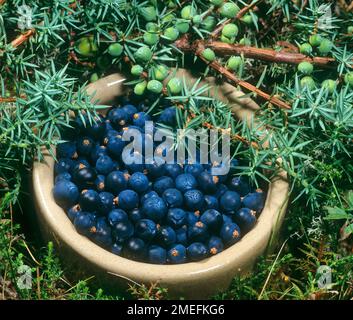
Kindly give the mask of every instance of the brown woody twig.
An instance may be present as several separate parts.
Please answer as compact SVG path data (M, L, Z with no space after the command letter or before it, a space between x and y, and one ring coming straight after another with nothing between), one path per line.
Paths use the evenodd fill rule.
M286 109L291 109L291 106L289 105L285 102L276 97L270 95L264 92L255 86L249 83L238 78L232 73L228 70L222 66L216 61L212 61L214 62L209 63L209 66L216 70L227 78L236 84L246 89L255 93L266 100L275 105L276 105L281 108ZM202 57L200 53L198 55L203 61L208 62L207 60Z
M16 48L26 41L35 33L35 29L31 29L29 30L23 34L22 34L15 39L11 42L11 46L14 48ZM2 0L0 0L0 5L4 3L5 1L5 0L1 3ZM1 53L2 53L1 49L0 52Z
M4 98L6 97L0 97L0 103L7 103L16 102L16 98L14 97Z
M15 49L23 43L35 33L35 29L31 29L26 32L27 33L22 34L11 42L11 44Z
M243 55L248 58L250 58L273 62L281 63L298 64L304 61L323 67L330 67L335 62L335 58L325 57L311 57L298 53L294 53L283 51L276 51L272 49L262 48L247 46L236 44L229 44L217 41L213 41L206 44L207 47L213 50L216 54L220 56L235 55Z
M255 86L245 81L238 78L231 72L222 66L219 62L215 61L211 62L207 61L202 55L203 50L205 49L205 44L201 41L195 41L191 46L186 35L184 37L180 39L174 43L178 48L184 51L192 51L202 60L215 70L237 85L238 85L257 94L258 95L271 103L281 108L286 109L290 109L291 107L290 105L276 97L270 95L264 92Z

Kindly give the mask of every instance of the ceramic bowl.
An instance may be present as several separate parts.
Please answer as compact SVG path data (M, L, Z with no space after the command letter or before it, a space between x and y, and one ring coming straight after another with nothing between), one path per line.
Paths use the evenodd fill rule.
M156 283L167 288L170 296L198 299L204 299L228 287L233 277L238 274L250 271L256 260L269 247L282 223L287 204L289 189L285 174L281 173L272 179L268 187L267 198L264 208L254 228L237 243L220 253L199 262L193 262L177 265L157 265L133 261L113 254L97 245L87 238L77 233L73 225L63 210L55 203L52 193L54 177L54 160L48 155L43 162L35 162L33 170L33 190L37 216L41 232L45 240L53 241L66 267L77 276L94 275L99 286L112 289L125 289L127 285L133 283L150 285ZM234 87L227 83L218 86L214 78L207 78L207 82L211 85L211 93L229 104L237 117L248 122L258 107L251 99L246 97ZM94 98L99 100L100 104L109 105L117 97L124 93L123 77L117 73L99 80L88 87L89 94L95 92ZM192 82L194 78L185 71L179 71Z

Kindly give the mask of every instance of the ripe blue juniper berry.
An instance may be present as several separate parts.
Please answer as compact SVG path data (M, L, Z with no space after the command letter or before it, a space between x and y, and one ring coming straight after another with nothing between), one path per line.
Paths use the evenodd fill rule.
M159 122L165 124L169 126L174 126L176 123L176 108L172 106L165 109L163 111L160 115L158 119Z
M174 243L176 242L176 233L174 229L172 227L168 226L160 226L158 227L157 238L156 236L157 243L166 248L170 246Z
M171 163L164 163L158 144L154 142L150 134L145 134L145 121L153 118L143 110L149 109L144 105L136 106L130 102L110 110L107 117L99 116L97 122L85 126L80 119L73 122L79 126L79 133L71 135L73 140L59 145L57 149L58 159L54 167L55 181L53 192L54 199L65 211L79 233L89 238L97 244L115 254L136 260L157 264L177 264L192 261L198 261L221 252L226 248L240 240L242 234L249 232L256 223L256 216L259 215L264 205L265 194L260 189L254 190L245 176L233 175L240 161L233 159L230 173L226 175L212 175L212 168L219 166L214 163L200 164L200 153L194 159L189 157L187 164ZM122 153L128 142L122 139L123 133L133 129L138 130L142 135L138 142L149 143L153 148L155 156L150 163L125 163L122 158ZM176 125L176 108L167 104L167 108L156 116L162 125ZM141 154L134 150L132 154L140 156L144 160L145 147Z
M96 163L99 157L106 156L108 155L108 151L107 147L103 145L104 146L99 145L95 145L91 152L90 158L91 162L92 163Z
M130 117L128 113L123 109L118 108L114 108L109 111L108 118L110 122L113 127L118 129L121 127L125 126L128 121Z
M141 239L136 237L130 237L126 242L124 249L126 257L136 260L143 260L145 259L146 251L146 246L145 242Z
M178 207L182 207L183 205L183 196L181 192L177 189L173 188L168 188L170 189L166 189L163 193L163 199L167 205L167 206L171 208Z
M199 221L200 217L200 215L199 211L192 212L188 211L187 214L187 223L188 227L192 226L193 225L198 221Z
M209 230L212 230L217 234L222 226L223 222L222 214L218 211L214 209L208 209L201 215L200 220L200 221L206 225Z
M96 218L94 214L89 212L84 212L82 211L75 217L74 221L74 225L77 231L81 234L87 236L92 236L94 233L96 229L95 224L95 220Z
M88 211L97 212L99 209L101 205L101 199L97 191L90 189L85 189L81 191L79 198L79 204L83 211Z
M208 250L209 254L214 255L221 252L224 248L224 245L222 239L216 236L211 236L208 242Z
M71 222L75 222L74 221L76 217L81 211L81 209L79 205L77 204L73 206L67 210L67 215L71 221Z
M205 210L210 209L218 209L219 207L218 199L214 196L210 195L205 195L204 202L204 208Z
M55 200L57 204L64 208L68 208L76 203L79 197L79 190L77 186L73 183L67 180L59 180L54 186L53 191L53 195Z
M75 159L75 161L72 161L71 164L70 171L69 171L73 176L74 177L75 172L84 168L90 168L91 166L89 161L81 157L82 158Z
M79 164L79 166L75 171L74 169L73 178L73 182L81 189L85 189L92 188L95 186L95 182L97 177L97 173L95 169L84 165L81 169Z
M252 210L248 208L244 207L245 208L242 208L236 212L233 218L236 223L240 226L241 230L245 233L252 229L256 222L256 211Z
M151 120L150 116L144 112L138 112L133 115L133 124L138 127L143 128L145 126L145 122Z
M220 233L220 235L225 244L228 245L234 244L236 242L240 240L240 229L238 225L234 223L225 223L222 227Z
M165 249L157 245L151 245L150 247L149 245L147 256L148 254L148 262L156 264L165 264L167 259L167 253Z
M106 192L105 193L104 191L99 193L100 203L99 209L99 213L106 216L113 210L114 206L114 196L112 193Z
M113 226L120 222L127 221L128 221L128 216L126 212L123 210L118 208L110 211L108 215L108 220L111 226Z
M197 176L197 180L201 189L206 193L208 194L212 194L216 192L219 181L219 177L218 176L214 176L207 172L208 171L203 171Z
M69 141L58 145L56 151L58 159L59 158L75 159L78 157L77 150L77 146L75 141Z
M174 163L176 164L168 164L168 163L164 165L165 175L169 176L174 179L183 172L183 168L179 165L181 164Z
M140 194L146 192L149 187L149 181L145 174L144 174L140 172L136 172L132 174L129 180L129 187Z
M223 184L218 184L216 192L212 195L214 196L219 200L220 197L227 191L228 191L228 187L227 186Z
M168 210L166 204L163 199L158 196L153 196L145 200L142 206L142 210L145 215L151 219L157 222L161 221L165 216Z
M243 197L244 196L251 192L251 188L249 182L245 180L247 179L244 177L238 177L236 176L231 179L229 183L229 189L237 192L239 195Z
M165 171L165 166L164 161L163 159L159 157L155 157L151 162L149 158L146 162L146 168L148 175L151 179L155 179L164 175Z
M177 244L173 246L168 250L167 257L168 262L175 264L178 264L186 262L186 249L183 245L179 244Z
M114 243L111 247L110 251L114 254L119 256L122 255L123 249L123 244L119 243Z
M119 222L114 225L113 232L115 235L115 239L118 241L124 241L128 239L134 235L134 227L132 223L128 220L124 220L124 221Z
M129 218L132 223L136 223L140 220L144 218L144 214L143 214L141 209L139 208L135 208L129 212Z
M202 164L196 163L194 164L187 164L184 169L184 172L192 175L197 178L204 170L204 166L203 168Z
M128 122L131 122L133 118L133 115L138 112L137 108L133 105L131 104L127 104L123 106L122 109L127 115L128 117Z
M112 171L107 175L106 180L106 189L116 195L120 192L126 189L128 185L128 182L129 176L120 171Z
M234 191L226 191L220 198L220 208L226 212L231 212L235 211L239 209L241 205L241 199L238 193Z
M200 242L204 242L205 241L209 238L210 234L209 235L208 229L206 224L200 221L197 221L197 222L189 226L188 231L188 236L190 241Z
M169 209L167 214L166 219L167 224L176 229L182 226L186 223L187 219L187 215L185 211L183 209L177 208L172 208L170 209Z
M186 173L188 174L182 174L178 176L177 177L175 180L176 188L182 192L183 193L184 193L189 190L195 189L197 186L197 182L193 175Z
M106 146L106 148L109 153L113 158L118 159L119 159L120 156L126 144L127 143L123 140L121 135L117 133L113 132L109 132L111 133L104 139L104 143Z
M61 180L71 181L72 177L70 173L68 172L65 172L58 174L55 178L54 182L56 183Z
M223 222L223 224L230 223L234 222L233 221L231 216L226 214L222 214Z
M138 221L137 221L135 225L135 234L140 238L146 241L149 241L153 239L157 233L157 226L155 222L149 219L142 219Z
M67 173L71 170L70 169L73 165L73 160L68 158L62 158L57 162L55 164L54 169L55 175L57 175Z
M255 191L257 192L247 194L243 199L242 202L244 207L246 207L257 212L259 212L263 209L264 203L264 194L262 190L260 189L259 189Z
M178 229L175 230L176 236L176 243L179 243L185 246L188 244L188 230L187 225L184 225Z
M196 189L191 189L193 190L189 190L184 193L184 201L185 205L188 210L196 210L202 208L204 204L205 198L205 197L201 191Z
M112 235L112 231L105 217L98 217L96 221L95 227L96 229L92 237L93 241L99 245L105 248L109 248L112 246L113 242Z
M158 193L154 191L149 191L147 192L143 195L141 196L140 200L140 204L143 205L146 200L153 197L159 197Z
M135 208L138 206L139 200L138 194L135 191L127 189L120 192L117 198L118 206L125 210L130 210Z
M83 138L79 138L77 142L77 149L78 153L82 156L89 156L93 149L95 145L95 143L93 139L89 137L81 137Z
M99 174L106 175L108 174L115 169L117 165L116 164L108 155L102 155L97 159L96 163L96 167L95 165L96 170Z
M153 185L153 189L160 195L162 195L167 189L174 188L175 186L174 180L170 177L166 176L159 177L161 178L156 179Z
M204 259L208 254L208 250L206 246L203 243L199 242L194 242L187 247L187 257L192 261L196 261Z

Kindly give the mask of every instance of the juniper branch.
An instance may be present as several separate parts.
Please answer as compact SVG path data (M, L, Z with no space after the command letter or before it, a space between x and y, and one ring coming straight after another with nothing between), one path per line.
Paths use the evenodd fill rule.
M222 75L226 77L227 79L240 86L255 93L266 100L279 107L285 109L289 109L292 107L285 102L284 102L278 98L270 95L264 92L260 89L253 85L245 81L240 79L231 72L222 66L218 61L214 61L210 63L202 56L202 53L205 48L204 42L199 40L194 42L193 45L189 43L187 36L185 36L174 43L176 46L178 48L185 51L193 51L195 55L196 55L202 60L207 63L210 67L217 71Z
M294 53L283 51L276 51L272 49L264 48L260 48L235 44L229 44L222 42L216 41L212 41L204 44L214 51L218 56L237 55L244 55L244 57L249 58L257 59L270 62L296 64L306 61L321 67L332 67L336 60L330 57L312 57L299 53Z
M271 103L278 106L279 107L285 109L289 109L292 107L286 103L276 97L270 95L264 92L255 86L245 81L240 79L228 70L222 66L219 62L215 61L212 62L208 65L223 75L229 80L242 87L255 93ZM202 52L205 48L203 46L199 46L197 51L195 52L198 57L205 62L208 63L206 59L202 57Z

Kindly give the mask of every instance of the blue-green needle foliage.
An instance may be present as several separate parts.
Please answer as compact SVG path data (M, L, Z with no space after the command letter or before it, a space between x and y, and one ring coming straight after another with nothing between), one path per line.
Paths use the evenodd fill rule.
M52 147L61 141L59 127L68 127L70 118L69 112L72 111L78 114L83 112L89 116L90 121L93 121L92 114L95 114L96 108L82 88L78 89L74 87L75 79L70 77L66 73L66 67L57 71L53 62L50 69L46 73L35 69L33 81L23 80L22 85L23 96L17 98L15 102L11 103L4 103L0 105L1 114L0 131L1 154L6 158L11 158L15 160L19 160L24 164L34 157L42 159L43 148L48 149L52 154Z

